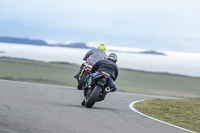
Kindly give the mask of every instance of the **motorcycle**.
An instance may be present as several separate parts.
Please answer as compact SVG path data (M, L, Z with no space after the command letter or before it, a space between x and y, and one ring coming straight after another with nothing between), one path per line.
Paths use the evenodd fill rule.
M89 78L90 74L90 73L92 66L86 63L85 62L82 70L80 74L80 76L79 74L77 81L78 79L78 84L77 88L78 90L82 90L82 88L83 88L85 84L87 79Z
M89 81L86 81L91 85L86 86L86 88L84 88L84 98L82 103L81 104L87 108L92 108L96 101L97 102L104 100L106 95L110 92L110 75L104 72L100 72L100 73L91 80L90 78Z

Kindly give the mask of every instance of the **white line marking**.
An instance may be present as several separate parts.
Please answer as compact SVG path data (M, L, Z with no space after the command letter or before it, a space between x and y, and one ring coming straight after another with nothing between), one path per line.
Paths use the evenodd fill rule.
M159 120L144 114L141 112L140 112L134 108L134 105L139 102L143 101L145 100L138 100L133 102L132 101L129 105L129 108L135 112L146 117L159 122L172 126L183 130L186 131L190 132L191 133L196 133L196 132L183 128L169 123Z

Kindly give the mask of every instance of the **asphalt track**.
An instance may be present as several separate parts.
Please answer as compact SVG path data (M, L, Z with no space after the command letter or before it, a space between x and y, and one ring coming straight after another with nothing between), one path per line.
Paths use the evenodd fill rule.
M139 100L149 99L156 98L165 98L167 97L162 97L129 93L116 92L114 93L109 93L104 101L95 103L95 105L90 109L84 107L80 104L82 100L83 96L83 91L75 88L59 86L30 83L12 81L0 80L0 133L188 133L188 132L178 128L165 124L159 122L148 118L137 113L133 111L129 108L129 104L134 101Z

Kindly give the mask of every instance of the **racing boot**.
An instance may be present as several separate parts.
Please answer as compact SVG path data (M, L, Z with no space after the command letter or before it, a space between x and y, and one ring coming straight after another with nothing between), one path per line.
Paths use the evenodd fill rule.
M79 74L77 74L73 76L75 77L73 78L78 79Z
M85 106L85 99L83 99L83 101L81 103L82 106Z

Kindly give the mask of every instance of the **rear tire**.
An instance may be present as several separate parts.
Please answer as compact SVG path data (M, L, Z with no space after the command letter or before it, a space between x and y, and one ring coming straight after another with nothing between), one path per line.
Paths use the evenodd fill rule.
M89 95L87 99L86 98L85 106L88 108L92 108L95 103L98 99L102 90L102 87L98 85L97 84L90 94L87 95Z
M83 90L81 89L85 86L84 85L89 77L89 72L88 74L87 72L83 74L81 78L77 87L78 90Z

